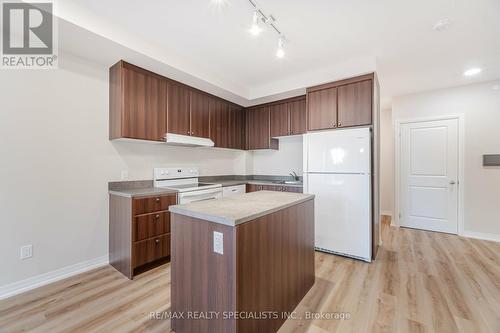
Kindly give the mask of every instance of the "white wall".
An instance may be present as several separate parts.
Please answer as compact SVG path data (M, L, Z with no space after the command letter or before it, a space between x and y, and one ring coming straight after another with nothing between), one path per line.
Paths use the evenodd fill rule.
M465 124L464 181L462 185L464 189L464 225L466 234L500 239L500 167L482 167L482 154L500 154L500 91L492 88L500 82L490 82L440 90L405 96L398 97L393 100L393 119L411 119L444 115L465 114Z
M380 183L381 213L383 214L392 216L394 208L394 133L392 121L392 109L386 109L381 111L380 118Z
M288 175L291 171L295 171L300 177L302 174L302 136L294 136L292 137L284 138L280 139L278 152L274 150L256 151L253 152L253 174L258 175Z
M122 170L129 171L129 179L152 179L152 167L159 166L193 165L200 167L202 175L245 174L251 161L247 152L215 149L178 148L157 144L114 142L108 141L108 69L61 53L59 70L3 70L0 75L1 98L0 103L0 185L1 228L0 237L0 286L70 265L106 255L108 251L108 206L107 181L120 180ZM32 259L20 261L20 245L33 244L34 254Z

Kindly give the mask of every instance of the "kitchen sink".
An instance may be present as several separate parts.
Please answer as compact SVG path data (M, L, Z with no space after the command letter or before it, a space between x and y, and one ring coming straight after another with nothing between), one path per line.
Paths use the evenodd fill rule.
M296 185L301 185L303 184L302 181L275 181L272 183L279 184Z

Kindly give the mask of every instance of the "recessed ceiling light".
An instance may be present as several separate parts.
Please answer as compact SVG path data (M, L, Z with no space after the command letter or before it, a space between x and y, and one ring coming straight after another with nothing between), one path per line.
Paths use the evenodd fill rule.
M447 19L442 19L438 21L433 25L432 29L435 31L443 31L447 29L451 24L451 20L446 18Z
M473 76L478 74L482 71L481 68L472 68L467 70L462 74L465 76Z

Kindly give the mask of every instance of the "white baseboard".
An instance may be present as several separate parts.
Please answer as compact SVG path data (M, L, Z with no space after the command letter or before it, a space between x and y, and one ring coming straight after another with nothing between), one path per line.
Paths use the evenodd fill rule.
M392 211L385 211L381 210L380 213L382 215L384 215L392 217L393 215Z
M469 238L473 238L483 240L491 241L500 242L500 236L499 234L485 233L470 231L462 231L464 232L460 234L460 236Z
M0 286L0 300L49 284L75 275L81 273L109 264L109 255L104 256L100 257L68 266L49 272L35 276L16 282L2 286Z

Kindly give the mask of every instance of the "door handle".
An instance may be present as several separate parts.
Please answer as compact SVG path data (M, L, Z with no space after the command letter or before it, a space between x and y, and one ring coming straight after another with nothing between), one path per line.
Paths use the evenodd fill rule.
M453 180L452 180L448 183L451 185L455 185L457 183Z

